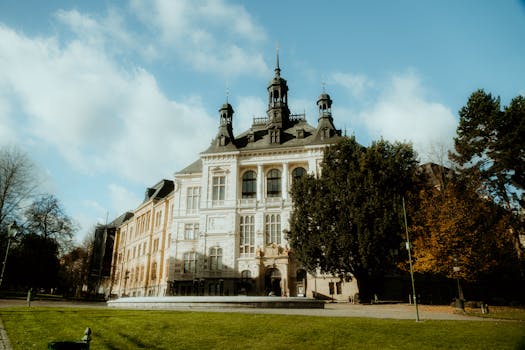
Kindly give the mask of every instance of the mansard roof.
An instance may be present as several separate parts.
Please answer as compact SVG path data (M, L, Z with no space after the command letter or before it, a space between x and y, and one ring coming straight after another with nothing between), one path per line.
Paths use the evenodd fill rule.
M144 203L150 200L156 200L164 198L170 194L174 189L174 182L171 180L163 179L151 188L147 188L145 192L145 197L143 203Z
M198 159L188 166L175 174L180 175L188 175L196 173L201 173L202 171L202 159L200 158Z
M124 222L130 219L134 216L134 213L130 212L126 212L124 213L115 219L110 223L106 226L111 227L117 227L121 226Z
M270 142L269 129L265 118L256 119L250 129L237 136L234 144L230 144L225 147L213 142L208 149L203 152L203 154L221 153L231 151L273 149L313 145L330 144L334 143L341 138L340 131L335 130L332 136L328 137L321 133L319 127L315 128L308 123L302 115L291 119L287 128L282 130L280 143L274 143ZM185 169L180 173L183 173Z

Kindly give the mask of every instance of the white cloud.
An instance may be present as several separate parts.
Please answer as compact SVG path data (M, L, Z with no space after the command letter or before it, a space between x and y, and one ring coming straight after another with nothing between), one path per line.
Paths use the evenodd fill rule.
M132 180L149 183L161 177L171 176L171 172L193 160L213 134L215 120L207 115L198 98L184 103L169 100L158 88L155 78L144 69L122 70L103 51L79 41L74 41L62 47L54 38L29 38L4 27L0 27L0 89L0 97L12 93L19 109L23 110L30 134L55 146L62 155L72 164L86 172L112 172Z
M173 48L184 61L195 69L205 72L210 72L230 78L243 74L256 74L265 76L270 72L258 50L250 50L248 46L256 46L266 39L266 34L262 27L258 26L243 6L226 3L222 0L207 0L198 2L187 0L156 0L152 2L143 0L131 0L131 9L146 27L152 27L159 35L160 40L159 45ZM243 41L242 47L237 43Z
M136 196L136 194L121 186L116 184L109 184L108 189L112 208L112 210L117 216L127 211L134 210L141 202L140 198Z
M336 72L330 75L329 82L331 82L340 85L347 89L353 97L358 98L362 98L367 91L374 86L373 82L365 76L360 74L353 74L340 72Z
M256 96L239 96L237 99L238 103L234 107L235 114L234 112L234 134L237 135L247 130L251 127L254 118L260 118L266 116L266 110L267 106L263 98Z
M409 74L393 76L391 80L378 97L376 102L368 108L360 113L357 122L365 128L373 139L384 138L391 141L411 141L423 161L428 160L429 155L437 145L449 147L455 134L457 122L451 110L442 104L429 100L425 93L425 89L417 75L410 73Z
M64 24L75 34L77 39L85 44L99 49L109 53L120 53L131 49L148 59L152 59L158 56L157 50L149 39L145 39L142 33L132 33L120 11L113 8L110 8L105 16L94 16L87 14L83 14L76 10L58 10L55 14L55 18L60 22Z

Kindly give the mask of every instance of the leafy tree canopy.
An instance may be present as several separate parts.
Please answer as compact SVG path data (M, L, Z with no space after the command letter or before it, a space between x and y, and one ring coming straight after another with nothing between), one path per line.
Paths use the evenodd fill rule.
M401 208L401 199L404 194L414 189L417 163L413 149L410 145L402 143L392 143L382 140L375 142L369 147L363 147L352 137L343 140L325 151L320 179L309 176L295 182L292 188L293 211L291 217L290 243L298 259L311 271L319 270L338 275L353 274L358 281L361 297L368 298L373 287L370 281L395 265L402 238L403 230Z
M480 190L508 209L523 208L524 204L523 192L525 191L525 97L517 96L502 110L500 106L500 99L482 90L478 90L472 94L466 104L459 112L459 125L457 129L457 136L454 140L456 151L449 154L451 160L459 167L459 171L464 175L482 179Z
M429 188L420 191L417 199L412 201L414 210L410 230L413 236L414 256L414 269L419 272L436 274L451 278L459 278L472 282L478 281L481 276L512 267L517 268L517 263L510 226L512 215L507 211L496 205L492 201L480 197L476 190L477 187L456 177L448 179L447 184L439 189ZM459 267L459 271L454 271L454 266Z

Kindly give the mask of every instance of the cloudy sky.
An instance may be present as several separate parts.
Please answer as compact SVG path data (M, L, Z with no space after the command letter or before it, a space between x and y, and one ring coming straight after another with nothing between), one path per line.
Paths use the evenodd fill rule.
M316 100L324 86L334 101L333 114L336 125L366 145L379 138L412 142L422 161L431 160L451 144L457 124L457 112L475 89L481 88L500 97L504 106L516 95L525 93L525 1L331 1L279 1L177 0L83 1L65 0L39 1L1 0L0 5L0 145L15 144L31 156L42 174L42 190L56 195L80 226L79 239L98 222L104 222L140 205L145 188L189 165L208 145L218 128L218 108L225 102L227 93L235 111L233 132L240 133L249 127L253 117L266 115L266 87L273 75L277 45L279 47L282 76L287 79L292 112L305 113L311 124L316 125Z

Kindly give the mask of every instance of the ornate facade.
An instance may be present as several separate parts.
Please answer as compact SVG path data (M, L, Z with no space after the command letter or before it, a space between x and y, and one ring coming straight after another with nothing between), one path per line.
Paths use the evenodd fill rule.
M288 82L282 78L278 57L274 75L268 86L268 108L266 118L255 118L250 129L238 135L233 133L234 108L227 102L219 110L219 126L217 134L212 143L195 162L174 175L173 190L161 200L146 201L135 212L134 217L119 228L115 246L116 265L115 278L119 285L112 290L118 295L239 295L323 296L346 301L357 292L356 280L308 274L294 258L287 240L292 203L289 193L293 181L307 173L318 175L325 147L337 141L342 135L334 126L331 110L332 99L324 91L318 98L318 125L314 127L308 124L304 114L292 114L288 108ZM151 225L159 209L163 214L162 228ZM145 214L147 220L143 230L137 226ZM159 250L154 250L155 240L159 240ZM135 246L146 254L137 255ZM156 270L155 281L150 275Z

